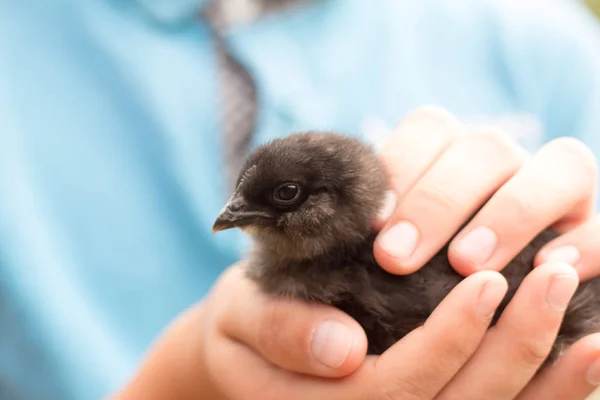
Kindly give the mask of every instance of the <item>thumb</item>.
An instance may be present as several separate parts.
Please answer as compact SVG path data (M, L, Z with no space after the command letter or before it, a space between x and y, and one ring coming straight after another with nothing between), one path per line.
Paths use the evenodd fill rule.
M227 289L228 301L219 319L219 324L222 334L246 345L272 363L287 370L322 377L341 377L352 373L362 362L366 354L367 340L364 331L356 321L336 308L297 300L271 297L261 292L253 282L243 276L242 270L237 270L230 276L232 287Z

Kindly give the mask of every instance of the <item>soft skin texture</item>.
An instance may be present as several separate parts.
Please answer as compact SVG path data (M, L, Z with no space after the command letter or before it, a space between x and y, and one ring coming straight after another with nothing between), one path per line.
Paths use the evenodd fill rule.
M364 334L354 321L334 310L291 300L277 300L264 296L253 283L244 276L243 266L235 266L225 273L205 301L187 311L168 328L149 353L140 371L115 399L244 399L312 399L316 400L345 399L417 400L436 399L481 399L481 393L489 394L491 399L562 400L567 392L570 400L583 400L595 386L586 380L588 367L600 358L600 338L596 335L583 339L572 347L558 363L532 379L535 371L549 350L562 316L560 302L568 301L578 282L577 275L571 267L563 263L549 263L531 273L496 327L486 332L491 314L506 290L506 283L497 272L481 271L467 278L444 300L423 327L415 330L381 356L364 356L366 345ZM353 339L346 357L338 367L328 368L316 360L311 339L320 322L333 320L341 323ZM558 276L563 280L562 295L548 295L557 291L552 286ZM495 357L503 361L501 368Z
M562 318L561 303L569 300L583 271L559 262L540 264L548 255L542 248L538 266L526 279L495 327L484 333L487 323L476 318L477 309L470 301L478 298L485 280L490 279L494 291L487 304L497 305L495 296L506 289L505 281L492 271L481 271L471 275L446 300L425 325L407 336L380 357L364 357L367 345L364 334L356 322L332 308L266 297L245 277L240 266L233 267L220 280L202 304L190 310L174 323L158 341L133 379L124 389L119 399L159 399L176 395L183 399L201 398L208 393L215 399L252 399L259 392L264 399L279 399L283 393L290 398L339 399L365 398L382 399L478 399L482 393L496 393L494 400L585 399L600 381L600 372L593 364L600 362L600 336L586 336L570 348L556 364L534 377L535 372L549 352ZM576 266L585 266L586 277L600 275L597 252L600 247L600 224L593 218L549 244L547 250L563 244L577 248L580 256ZM335 341L347 336L348 347L341 350L332 367L318 360L322 358L331 364L332 355L319 353L313 342L320 323L335 320L346 328L346 335L337 334ZM441 121L455 121L448 113L437 109L415 111L411 123L420 126L436 126ZM414 141L414 151L431 143ZM398 129L389 144L399 139L403 130ZM562 286L549 286L560 278ZM536 190L534 179L528 189ZM506 147L513 148L513 144L503 142ZM378 224L385 225L385 217Z
M465 275L479 269L500 270L534 237L549 225L559 232L567 232L582 225L593 218L596 195L597 165L594 155L579 141L568 137L554 139L531 156L496 128L467 129L451 114L439 108L424 108L411 113L400 125L382 152L392 174L392 187L400 200L392 214L384 225L375 245L375 255L380 265L390 272L404 274L416 271L461 229L450 244L449 258L456 271ZM399 224L405 227L400 232L391 228ZM583 277L589 277L590 273L582 269ZM467 225L462 226L475 213Z

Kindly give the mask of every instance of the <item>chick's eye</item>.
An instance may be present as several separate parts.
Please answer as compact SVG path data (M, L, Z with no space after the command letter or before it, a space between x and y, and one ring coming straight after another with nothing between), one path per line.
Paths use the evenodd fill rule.
M274 199L277 204L282 205L290 205L299 197L300 191L299 187L295 184L283 184L276 189L274 193Z

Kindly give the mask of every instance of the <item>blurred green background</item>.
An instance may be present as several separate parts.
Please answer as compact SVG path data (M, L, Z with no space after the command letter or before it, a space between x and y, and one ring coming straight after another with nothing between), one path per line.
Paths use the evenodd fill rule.
M587 5L588 5L597 16L600 17L600 0L586 0Z

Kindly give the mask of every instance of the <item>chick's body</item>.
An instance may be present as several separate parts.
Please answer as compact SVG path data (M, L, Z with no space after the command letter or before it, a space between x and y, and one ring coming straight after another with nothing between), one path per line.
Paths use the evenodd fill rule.
M412 330L423 324L439 303L463 278L449 265L447 246L442 249L422 268L410 275L396 275L388 273L377 264L373 255L373 245L376 234L370 226L382 204L389 179L385 169L372 149L356 139L337 134L312 132L295 134L274 141L260 147L251 154L238 180L236 191L215 224L215 231L239 226L253 236L255 244L248 267L248 275L264 291L270 294L329 304L340 309L356 319L367 333L369 354L380 354ZM584 335L600 331L599 306L599 279L593 279L580 285L567 311L549 361L554 360L562 350ZM544 230L502 271L509 284L509 291L494 317L493 324L532 268L534 257L541 247L557 235L550 230Z

